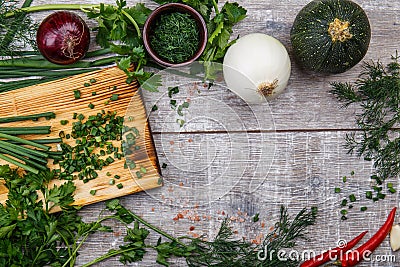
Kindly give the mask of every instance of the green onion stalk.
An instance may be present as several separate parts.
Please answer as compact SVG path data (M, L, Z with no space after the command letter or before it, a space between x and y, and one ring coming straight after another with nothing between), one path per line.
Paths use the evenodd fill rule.
M48 159L59 159L61 155L56 152L51 152L49 144L62 142L61 138L52 138L28 140L17 136L20 135L24 135L31 134L29 135L49 134L51 126L33 126L31 127L0 127L0 159L4 160L10 163L33 173L37 173L41 170L46 170L46 167ZM50 119L55 118L56 114L53 112L44 112L42 113L27 115L13 116L0 118L0 124L5 123L24 121L35 121L41 118ZM30 147L25 147L26 145Z
M102 66L106 66L115 63L120 57L118 56L107 57L91 61L81 61L71 65L59 65L51 63L44 59L38 59L24 58L0 60L0 79L5 78L24 78L20 80L6 81L0 84L0 93L28 86L42 83L74 75L100 70ZM93 53L99 55L109 50L105 50L98 50ZM42 77L40 78L30 78L32 77Z

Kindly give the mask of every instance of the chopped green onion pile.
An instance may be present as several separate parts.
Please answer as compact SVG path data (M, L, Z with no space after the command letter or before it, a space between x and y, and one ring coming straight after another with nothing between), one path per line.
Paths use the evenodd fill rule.
M61 168L60 173L60 178L71 180L77 178L85 182L98 177L97 171L108 165L112 164L115 160L119 160L124 157L122 147L118 147L114 146L113 141L120 141L122 138L123 123L124 121L123 117L117 116L115 112L106 112L103 110L95 115L88 116L87 118L82 114L74 114L73 118L78 121L72 122L72 129L70 136L75 140L75 144L62 143L61 146L63 153L64 159L58 162ZM62 138L68 137L64 132ZM73 174L77 171L77 175Z

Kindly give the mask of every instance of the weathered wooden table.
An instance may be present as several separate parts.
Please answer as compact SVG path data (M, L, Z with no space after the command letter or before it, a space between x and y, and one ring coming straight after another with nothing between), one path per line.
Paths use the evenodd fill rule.
M369 187L369 178L373 170L370 163L349 155L343 147L345 134L355 129L355 109L341 109L340 104L329 93L331 81L354 81L361 69L360 64L344 74L334 75L319 75L302 72L292 61L292 75L285 93L277 99L259 106L249 106L221 84L209 89L181 80L169 77L171 84L182 85L182 91L174 97L179 101L190 99L191 105L185 113L186 124L181 129L176 122L176 112L171 110L165 86L162 93L143 93L148 109L156 104L159 110L150 114L149 118L160 163L169 165L164 171L165 187L124 197L123 203L145 219L172 234L195 236L205 234L212 239L225 215L231 217L239 238L254 239L267 232L278 218L280 205L286 205L292 215L303 208L317 205L320 211L317 224L309 229L309 241L300 242L298 250L313 249L317 251L335 246L339 239L349 239L364 230L369 230L368 238L380 227L391 207L398 206L398 194L392 195L385 200L375 204L364 200L358 202L346 221L340 220L340 200L351 192L356 192L357 199L364 199L363 194ZM252 32L266 33L280 40L286 47L292 57L289 35L292 23L298 11L310 1L306 0L275 0L267 1L245 0L240 2L248 11L248 16L235 30L235 34L243 35ZM399 47L400 39L400 2L385 0L357 0L369 16L372 27L372 40L365 60L378 59L386 63ZM78 261L78 265L88 262L122 243L122 236L118 233L93 235L82 248ZM94 220L104 206L104 202L84 207L81 213L87 221ZM365 263L359 266L400 266L400 253L394 252L398 262L385 262ZM144 260L130 266L156 266L154 254L148 254ZM375 254L380 255L392 255L387 239ZM97 266L122 266L117 259L111 259ZM50 12L42 12L32 16L39 21ZM58 0L57 3L83 3L78 0ZM260 213L260 221L254 224L251 219L256 213ZM152 9L157 6L153 1L142 1ZM338 186L343 188L343 194L335 194L333 189ZM33 5L49 3L45 0L34 0ZM358 208L365 205L369 206L367 212L360 212ZM176 261L172 266L185 266L184 261ZM343 186L342 176L348 176L348 182ZM179 214L184 215L180 220L174 220ZM127 0L129 5L139 1ZM91 0L84 3L94 3L100 1ZM123 227L117 225L120 231L124 231Z

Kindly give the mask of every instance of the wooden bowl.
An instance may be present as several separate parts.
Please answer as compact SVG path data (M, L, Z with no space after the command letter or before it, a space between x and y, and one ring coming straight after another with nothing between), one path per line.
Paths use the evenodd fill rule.
M200 57L204 50L206 46L207 42L207 29L206 24L202 16L193 8L187 5L178 3L170 3L162 5L154 10L148 17L144 25L143 32L143 39L145 48L153 60L158 64L164 67L179 67L187 65L195 61ZM196 52L191 58L186 61L179 63L173 63L166 60L158 55L152 48L150 43L150 39L153 33L154 26L159 19L162 14L174 13L173 12L187 13L196 21L199 31L199 43L198 48Z

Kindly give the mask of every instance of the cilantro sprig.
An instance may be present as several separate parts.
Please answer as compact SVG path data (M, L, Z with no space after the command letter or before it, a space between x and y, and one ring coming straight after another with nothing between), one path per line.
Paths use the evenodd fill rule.
M137 3L135 6L127 7L126 1L122 0L117 0L115 5L110 5L101 3L98 8L84 9L84 10L88 17L94 19L98 22L98 26L94 29L97 30L96 41L98 44L104 48L110 47L118 49L126 45L135 47L141 44L141 32L140 27L143 27L148 15L151 13L151 10L141 3ZM114 44L113 41L118 41L123 43L120 45Z
M137 80L143 89L153 92L157 92L158 88L161 84L161 77L156 77L150 79L155 73L144 71L143 67L147 65L148 61L148 56L144 50L142 37L140 28L142 28L151 10L141 3L128 7L126 1L122 0L116 0L116 6L103 4L100 4L99 8L89 9L85 10L89 18L94 18L98 23L97 29L96 41L102 48L110 48L111 52L124 56L117 64L119 68L125 72L127 76L126 82L129 84ZM133 71L133 64L135 67Z

